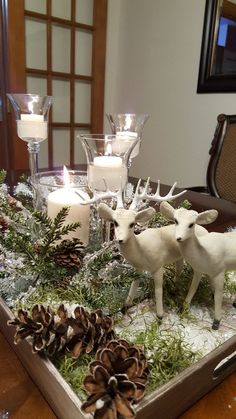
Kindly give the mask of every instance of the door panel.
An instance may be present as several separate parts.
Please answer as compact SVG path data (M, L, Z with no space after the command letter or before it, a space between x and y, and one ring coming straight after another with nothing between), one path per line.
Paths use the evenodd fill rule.
M62 164L63 159L72 167L86 158L81 156L81 149L74 137L78 131L89 132L102 132L103 126L103 115L106 37L107 0L24 0L1 0L1 5L4 12L4 26L6 34L5 44L8 58L6 62L5 71L7 75L6 92L22 92L54 95L54 102L50 115L49 139L42 144L39 159L41 168L51 168ZM25 145L15 134L15 119L11 112L8 134L11 153L11 168L22 170L28 168L28 155Z

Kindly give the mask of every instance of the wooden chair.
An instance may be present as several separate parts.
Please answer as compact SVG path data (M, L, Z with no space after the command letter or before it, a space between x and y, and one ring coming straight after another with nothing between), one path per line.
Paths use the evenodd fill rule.
M220 114L217 118L217 125L211 145L209 153L210 154L210 158L207 170L207 187L196 186L187 188L187 189L208 194L231 201L236 202L236 115L230 115Z

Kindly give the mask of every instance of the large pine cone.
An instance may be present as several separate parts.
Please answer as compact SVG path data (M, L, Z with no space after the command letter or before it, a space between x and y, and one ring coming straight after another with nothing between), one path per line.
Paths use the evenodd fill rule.
M74 311L74 316L69 316L67 311L62 303L56 313L49 307L46 309L41 305L35 305L32 309L31 315L26 311L20 309L14 320L8 321L8 325L16 326L16 332L14 338L15 344L28 337L32 337L32 342L33 352L40 352L51 356L65 348L69 349L73 358L78 358L82 352L90 353L114 337L113 324L112 319L108 316L104 316L102 310L98 310L94 312L89 313L82 306L77 306Z
M73 329L72 337L70 341L67 346L71 353L73 358L78 358L82 352L89 353L97 349L101 346L105 345L108 341L114 338L113 323L112 318L108 316L104 316L102 310L98 310L94 312L88 313L83 307L78 306L74 311L75 318L70 317L68 320L68 325Z
M35 305L32 309L31 317L27 311L20 309L15 319L8 321L8 325L16 326L16 332L14 338L14 343L17 344L22 340L30 336L32 339L32 347L34 353L40 352L44 352L51 356L56 352L61 350L65 346L67 339L68 326L65 311L63 306L60 306L57 312L57 319L54 312L49 306L46 310L43 305Z
M90 363L89 369L89 373L85 378L83 382L84 387L89 396L86 402L82 404L82 410L87 413L93 413L97 419L110 418L108 419L135 418L135 413L132 404L138 402L143 398L145 390L145 385L147 381L149 372L146 359L143 351L122 339L110 341L105 348L97 350L96 360Z

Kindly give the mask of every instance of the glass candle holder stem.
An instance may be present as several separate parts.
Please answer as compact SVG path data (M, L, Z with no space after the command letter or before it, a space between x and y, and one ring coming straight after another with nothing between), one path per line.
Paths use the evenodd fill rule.
M33 140L28 142L28 147L29 159L29 164L31 176L31 179L33 179L35 175L38 171L38 155L40 146L39 143L33 141Z

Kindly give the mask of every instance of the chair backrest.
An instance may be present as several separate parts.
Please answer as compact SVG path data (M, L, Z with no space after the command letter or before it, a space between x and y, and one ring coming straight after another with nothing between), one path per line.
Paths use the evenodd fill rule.
M230 115L220 114L217 118L217 125L209 154L211 155L207 171L207 183L209 191L211 195L236 202L236 115Z

